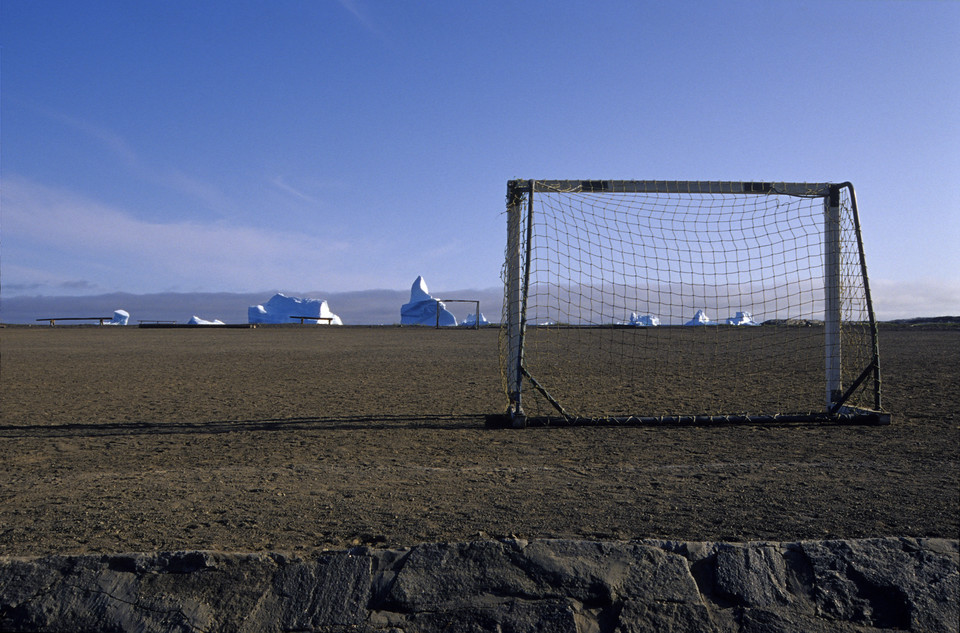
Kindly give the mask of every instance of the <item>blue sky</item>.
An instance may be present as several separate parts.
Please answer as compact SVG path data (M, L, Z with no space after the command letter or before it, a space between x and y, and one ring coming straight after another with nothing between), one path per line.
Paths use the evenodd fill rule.
M696 180L852 181L857 188L872 286L880 318L960 313L960 3L863 1L651 2L318 0L86 2L3 0L0 8L0 163L2 296L180 292L329 291L408 288L419 274L436 290L498 287L505 240L504 198L508 178L598 178Z

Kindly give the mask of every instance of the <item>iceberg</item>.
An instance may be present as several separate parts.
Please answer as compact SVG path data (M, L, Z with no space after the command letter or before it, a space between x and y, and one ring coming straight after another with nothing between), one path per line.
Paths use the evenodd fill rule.
M629 325L641 327L652 327L660 325L660 318L650 315L639 315L636 313L632 313L630 318Z
M760 324L753 320L751 313L738 311L734 317L726 318L726 324L731 325L742 325L755 326Z
M128 312L124 310L115 310L112 320L108 323L111 325L127 325L129 321L130 316Z
M188 324L193 325L225 325L222 321L217 319L213 320L206 320L194 315L188 322Z
M707 325L710 321L710 319L703 310L698 310L693 319L684 324L687 326L696 326Z
M460 321L460 326L467 327L477 327L477 317L476 313L470 313L461 323ZM482 312L479 315L479 326L488 325L489 321L485 318Z
M446 309L443 303L435 299L430 295L425 281L421 275L412 283L410 301L401 306L401 325L457 326L457 318Z
M317 319L305 321L320 324L343 325L339 316L331 312L326 301L314 299L291 297L278 293L271 298L267 303L248 307L248 324L272 324L293 323L292 317L314 317Z

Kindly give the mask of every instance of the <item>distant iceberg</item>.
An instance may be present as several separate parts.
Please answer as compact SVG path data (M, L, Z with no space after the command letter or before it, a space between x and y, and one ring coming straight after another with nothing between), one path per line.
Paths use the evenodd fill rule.
M248 307L248 324L271 324L294 323L293 317L308 317L315 320L308 319L304 321L320 324L343 325L339 316L331 312L326 301L311 299L291 297L278 293L271 298L267 303Z
M460 321L460 326L467 327L477 327L477 317L476 313L470 313L461 323ZM482 313L479 314L479 325L488 325L489 323Z
M446 309L443 303L436 300L430 295L425 282L422 276L418 276L412 285L411 290L410 301L401 306L401 325L455 326L458 324L455 316Z
M123 310L116 310L111 321L108 323L111 325L128 325L130 315L127 311Z
M734 317L730 317L726 320L726 324L731 325L742 325L755 326L760 324L753 320L751 313L738 311Z
M223 321L217 319L213 320L207 320L195 315L188 321L188 324L193 325L224 325Z
M658 317L650 315L639 315L636 313L632 313L630 318L629 325L640 327L654 327L660 325L660 320Z
M685 323L686 326L699 326L706 325L710 322L710 318L706 314L704 310L698 310L693 319Z

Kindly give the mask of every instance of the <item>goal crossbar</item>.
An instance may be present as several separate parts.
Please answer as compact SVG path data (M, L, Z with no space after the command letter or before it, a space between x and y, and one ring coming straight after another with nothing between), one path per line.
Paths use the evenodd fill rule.
M514 191L551 191L569 193L642 193L665 194L677 193L682 194L774 194L800 196L826 196L832 185L827 183L738 182L728 181L669 181L647 180L513 180L508 182L508 189Z

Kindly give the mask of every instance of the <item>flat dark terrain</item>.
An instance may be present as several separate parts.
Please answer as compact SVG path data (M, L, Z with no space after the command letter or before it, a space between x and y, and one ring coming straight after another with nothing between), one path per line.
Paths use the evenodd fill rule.
M888 327L881 331L885 407L894 415L891 426L594 427L486 429L483 415L503 411L495 330L301 327L145 330L132 327L57 327L7 327L0 331L0 555L24 555L198 549L308 552L363 543L390 546L502 536L603 539L786 540L896 536L960 538L960 329Z

